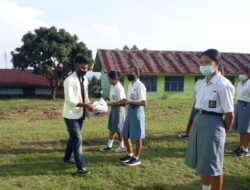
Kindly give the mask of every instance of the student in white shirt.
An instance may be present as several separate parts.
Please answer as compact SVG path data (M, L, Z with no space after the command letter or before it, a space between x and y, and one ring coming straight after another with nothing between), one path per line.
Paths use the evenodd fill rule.
M240 147L236 149L233 151L237 156L242 157L249 156L250 137L250 66L245 66L247 67L244 67L241 75L239 75L240 82L238 83L237 90L237 94L236 98L238 101L235 107L235 118L233 126L233 129L236 129L240 134Z
M77 174L83 176L92 174L86 168L83 156L82 147L82 141L81 130L85 117L85 109L88 109L89 111L93 111L93 107L90 103L88 96L88 83L87 79L85 75L89 68L89 64L87 60L83 55L78 55L75 60L75 66L74 64L75 71L66 78L64 82L64 93L65 99L63 111L63 115L67 128L69 135L69 137L65 153L63 160L66 163L75 163L77 168ZM70 158L73 152L74 154L74 160Z
M113 140L114 142L115 134L117 133L119 144L118 148L115 149L115 152L120 152L124 151L124 143L122 135L122 130L124 125L125 119L125 105L121 105L120 101L126 99L124 87L121 84L119 80L120 79L119 74L117 71L110 71L108 74L110 86L110 94L108 106L111 106L111 110L108 123L108 128L110 132L109 134L109 138L108 143L106 146L102 146L99 151L105 151L112 150Z
M223 172L224 150L226 134L232 125L234 116L234 110L233 99L235 90L230 81L223 76L223 68L220 59L220 55L218 51L214 49L208 49L200 55L200 71L206 78L202 80L201 84L196 96L195 108L199 110L194 119L192 127L189 136L185 162L187 166L195 169L202 179L202 190L221 190L223 183Z
M128 88L127 96L127 100L121 101L122 105L124 103L129 105L127 115L122 133L126 147L127 147L128 155L120 159L120 162L128 166L135 166L141 164L141 162L139 158L141 153L142 147L142 141L145 137L145 117L144 108L147 104L146 95L146 89L143 83L140 81L139 76L140 71L138 67L132 64L128 69L128 79L130 82ZM131 141L136 141L135 151L133 153L132 145Z

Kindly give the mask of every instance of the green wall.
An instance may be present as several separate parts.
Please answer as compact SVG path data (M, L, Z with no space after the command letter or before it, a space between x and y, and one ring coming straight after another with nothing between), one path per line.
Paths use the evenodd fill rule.
M167 98L191 98L193 97L193 93L195 81L195 76L189 75L184 75L184 91L182 92L165 92L165 75L158 75L157 78L157 92L147 92L147 97L148 99ZM105 96L109 96L109 91L110 87L107 74L103 72L102 73L101 78L101 82L103 90ZM124 85L126 93L128 92L126 91L128 87L129 81L128 82L126 75L124 78ZM239 81L238 77L236 77L235 80L235 84L234 86L236 87Z
M109 97L110 86L108 78L107 73L104 73L102 70L101 75L101 86L103 91L103 95Z
M184 92L165 92L165 76L161 75L158 75L157 78L157 92L147 92L147 98L149 99L166 98L177 98L175 97L181 98L192 97L193 95L194 83L195 77L193 76L184 76ZM124 84L125 90L127 89L129 82L127 79L127 77L124 77Z

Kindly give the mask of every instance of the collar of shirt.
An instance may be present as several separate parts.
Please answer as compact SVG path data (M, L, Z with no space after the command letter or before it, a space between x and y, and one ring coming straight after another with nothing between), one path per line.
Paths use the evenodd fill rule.
M135 82L131 82L132 87L133 86L140 82L140 79L138 77Z
M221 76L221 74L219 71L208 83L207 80L207 76L205 79L208 85L209 84L211 83L216 84L217 83Z

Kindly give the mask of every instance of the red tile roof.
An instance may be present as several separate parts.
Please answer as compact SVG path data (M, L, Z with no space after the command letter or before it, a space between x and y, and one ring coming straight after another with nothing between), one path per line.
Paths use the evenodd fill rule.
M144 73L161 74L199 74L199 56L201 52L181 51L163 51L141 50L137 51L119 50L115 50L99 49L97 52L97 56L96 60L100 60L100 63L104 72L108 72L110 70L116 70L120 72L125 73L129 65L132 64L138 65ZM222 61L223 67L224 65L225 74L233 75L238 74L243 66L250 64L250 54L238 53L221 53ZM99 67L95 63L93 71L101 71Z
M13 69L0 69L0 87L49 87L50 85L48 80L44 77L40 75L34 74L33 75L32 70L24 70L24 71Z

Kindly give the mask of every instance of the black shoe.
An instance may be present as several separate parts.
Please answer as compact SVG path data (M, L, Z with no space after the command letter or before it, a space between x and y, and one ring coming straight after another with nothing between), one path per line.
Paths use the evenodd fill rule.
M236 154L242 150L242 148L240 147L236 148L238 149L233 150L233 154Z
M121 164L122 163L126 163L130 161L133 157L132 157L128 155L120 159Z
M249 156L249 152L247 152L242 149L236 153L236 156L241 157L248 157Z
M133 157L129 162L125 163L126 166L134 166L142 164L141 163L141 161L136 159L136 158Z
M87 176L91 174L92 173L85 168L82 168L84 169L77 170L77 175L82 176Z
M67 160L63 159L63 162L69 164L75 164L75 161L72 159Z

